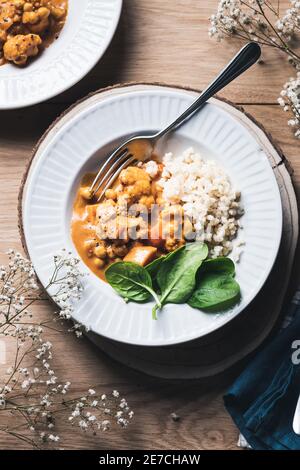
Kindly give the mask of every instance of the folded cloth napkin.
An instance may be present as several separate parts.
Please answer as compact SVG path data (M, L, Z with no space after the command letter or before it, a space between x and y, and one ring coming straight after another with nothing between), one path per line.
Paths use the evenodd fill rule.
M259 352L231 387L224 397L225 406L241 432L240 441L242 446L258 450L300 450L300 437L294 433L292 425L295 411L300 392L300 364L298 364L300 356L295 348L296 342L300 340L300 296L297 292L288 311L284 321L283 328L277 336L269 342L265 348Z

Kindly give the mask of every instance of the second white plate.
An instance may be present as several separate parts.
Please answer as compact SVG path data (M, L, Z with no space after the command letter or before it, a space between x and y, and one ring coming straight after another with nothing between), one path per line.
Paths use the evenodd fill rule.
M24 67L18 67L11 64L6 64L0 67L0 109L11 109L24 107L45 101L67 90L83 78L94 66L103 55L111 41L119 21L122 5L122 0L69 0L69 9L66 22L58 38L42 54L31 61Z
M242 238L246 241L245 249L237 269L237 278L241 286L242 300L235 308L225 313L208 314L185 305L167 305L159 315L158 322L151 319L151 304L127 304L105 283L101 281L82 263L81 268L90 275L86 276L83 297L75 307L75 318L96 333L122 342L141 345L167 345L183 342L203 336L221 327L241 312L257 294L268 277L278 251L282 229L282 214L281 201L277 183L267 157L251 134L238 122L215 103L208 103L202 111L172 136L166 149L178 152L191 145L209 158L214 158L225 168L235 186L241 190L244 210ZM196 96L194 92L155 86L132 86L97 94L78 104L62 117L43 138L33 160L23 193L23 226L28 250L41 282L46 285L53 270L53 256L65 246L77 255L70 236L70 219L75 192L84 173L96 169L99 163L116 144L130 134L142 131L153 131L163 128L188 107Z

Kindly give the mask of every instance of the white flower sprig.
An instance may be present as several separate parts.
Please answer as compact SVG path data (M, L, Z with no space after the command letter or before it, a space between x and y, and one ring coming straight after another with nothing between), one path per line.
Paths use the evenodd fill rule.
M44 328L56 329L51 325L52 320L36 323L31 315L30 306L42 297L43 291L39 285L32 264L18 253L10 249L8 266L0 266L0 341L4 341L14 349L14 356L5 373L1 374L0 391L0 431L21 440L31 447L42 448L51 444L57 446L61 439L56 431L57 425L63 420L85 431L92 431L93 436L100 431L107 431L114 423L125 428L134 416L125 399L120 397L119 392L113 391L107 396L92 389L78 397L71 396L71 382L61 381L52 366L53 346L44 336ZM54 259L54 272L46 288L61 309L57 318L68 321L72 316L74 302L79 299L82 292L81 274L78 268L78 260L74 259L65 250ZM82 326L76 324L68 331L75 331L77 336L82 336ZM12 419L8 419L9 414L14 416L14 426L5 423L12 423Z
M54 256L54 264L55 268L52 276L46 289L50 294L53 301L57 303L60 309L57 313L59 318L63 320L69 320L72 318L73 308L73 303L80 299L83 288L81 280L83 276L79 269L78 270L79 259L72 257L66 250L62 250L61 253ZM83 328L81 324L75 323L68 331L74 331L77 337L82 336Z
M74 425L76 422L83 431L92 430L94 434L99 430L106 431L110 429L112 417L121 427L127 427L134 414L134 412L129 408L128 404L124 398L120 398L119 391L114 390L109 397L105 394L98 396L95 390L89 388L87 396L83 396L78 400L73 400L72 405L72 411L69 417L69 421ZM106 418L102 419L104 415Z
M209 30L209 35L220 40L227 36L234 35L244 40L257 42L261 44L281 50L285 52L293 59L300 60L300 56L291 48L289 44L293 36L299 31L300 5L300 1L291 0L291 8L286 11L284 16L280 16L280 1L256 0L220 0L218 6L216 14L211 16L211 26Z
M281 13L280 0L220 0L218 4L217 11L210 19L211 25L209 29L209 36L214 37L219 41L225 37L231 36L239 38L245 41L253 41L258 43L263 46L271 47L279 50L287 54L290 63L298 70L300 70L300 56L296 49L292 46L293 42L298 41L300 30L300 0L290 0L290 8ZM300 114L299 91L299 72L296 78L291 79L285 84L278 100L283 109L292 113L294 117L288 120L288 124L293 127L295 136L300 139L300 129L299 118Z
M280 97L278 98L278 102L285 112L292 112L294 116L288 120L288 125L294 129L294 133L295 137L300 138L300 72L297 72L296 78L292 78L285 84Z
M275 25L280 34L284 37L289 41L293 38L294 35L300 31L300 0L291 0L291 6L282 17L278 19Z

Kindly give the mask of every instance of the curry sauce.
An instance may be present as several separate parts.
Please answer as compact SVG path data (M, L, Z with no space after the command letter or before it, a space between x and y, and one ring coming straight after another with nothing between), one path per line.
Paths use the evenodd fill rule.
M163 169L163 165L152 161L157 166L157 173L150 176L144 168L134 167L129 167L122 171L112 188L108 189L103 200L97 203L97 196L92 197L88 190L95 176L91 174L85 175L78 190L74 204L71 227L72 240L83 262L101 279L105 279L105 270L111 263L124 260L134 262L144 266L163 254L173 251L185 243L181 228L186 228L186 220L183 224L183 212L181 204L165 204L162 198L162 190L158 183ZM161 209L154 214L153 207L158 207Z
M104 280L104 271L101 266L99 268L95 257L91 256L93 249L97 246L96 227L96 205L90 200L83 197L83 191L87 189L91 185L95 175L91 174L87 174L83 178L74 203L72 218L71 231L73 241L79 255L83 262L98 276Z

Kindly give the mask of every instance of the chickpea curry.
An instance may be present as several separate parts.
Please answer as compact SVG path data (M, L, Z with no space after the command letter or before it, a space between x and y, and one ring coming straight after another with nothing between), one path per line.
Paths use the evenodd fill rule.
M0 0L0 66L8 62L20 66L24 66L30 57L37 56L42 49L46 47L57 38L66 21L68 6L68 0Z
M100 278L105 279L104 273L106 268L112 263L120 260L134 262L144 266L163 254L173 251L185 243L186 233L193 230L192 224L183 217L183 207L179 204L170 204L162 199L163 191L159 184L159 180L163 171L163 164L152 160L140 166L130 166L122 171L111 189L106 190L104 198L97 202L97 195L92 198L89 189L95 175L89 174L83 178L74 203L71 229L73 241L80 256L87 266ZM153 208L160 208L155 212Z

